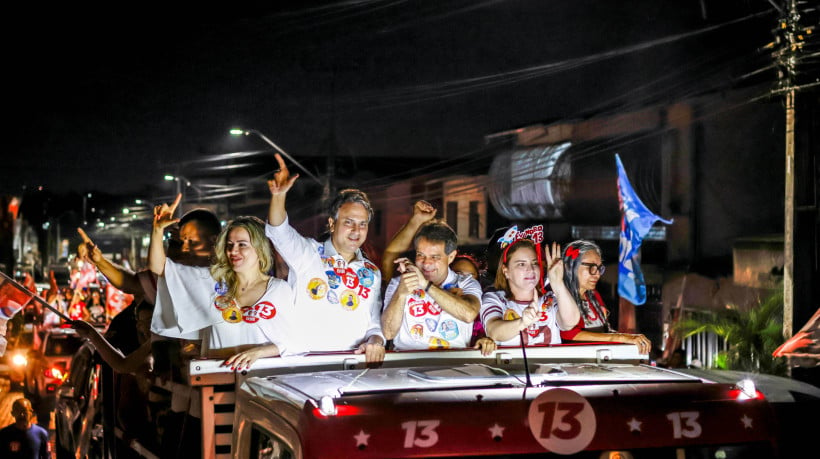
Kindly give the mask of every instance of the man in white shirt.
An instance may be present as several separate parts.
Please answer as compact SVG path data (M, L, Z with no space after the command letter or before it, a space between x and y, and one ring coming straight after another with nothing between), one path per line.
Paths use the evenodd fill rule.
M392 279L386 289L382 319L382 327L385 338L392 339L396 350L427 349L467 348L471 340L474 322L480 309L481 286L472 276L455 273L449 266L457 254L457 238L455 232L443 222L432 221L421 226L414 238L415 265L406 258L396 260L401 275Z
M331 205L328 220L330 238L322 243L299 234L289 223L285 207L286 195L299 175L291 176L281 156L276 154L280 169L268 183L271 194L271 200L266 233L290 268L290 282L294 290L297 314L301 315L299 332L304 342L304 347L311 351L331 351L352 350L356 353L365 353L367 362L378 363L384 360L384 341L380 321L381 275L378 267L365 257L360 249L366 240L369 222L373 212L366 194L358 190L350 189L340 191Z

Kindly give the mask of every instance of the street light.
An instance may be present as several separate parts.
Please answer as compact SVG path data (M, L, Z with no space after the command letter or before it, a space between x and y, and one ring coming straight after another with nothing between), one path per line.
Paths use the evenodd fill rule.
M271 146L294 164L320 185L324 185L324 183L316 176L308 170L297 161L263 134L255 129L232 128L229 133L236 136L243 135L247 136L252 133L256 135Z

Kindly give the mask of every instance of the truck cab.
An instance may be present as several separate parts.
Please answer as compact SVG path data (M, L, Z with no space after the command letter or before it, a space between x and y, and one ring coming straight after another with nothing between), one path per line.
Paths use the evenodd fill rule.
M194 359L187 368L187 387L195 390L200 404L202 458L274 458L493 457L543 457L545 453L578 458L623 458L662 457L757 458L787 457L810 437L797 438L799 413L813 413L820 405L820 389L785 378L654 367L631 345L609 343L603 344L500 348L486 358L474 350L388 352L381 367L368 369L363 356L344 352L261 359L248 371L236 373L222 366L219 360Z

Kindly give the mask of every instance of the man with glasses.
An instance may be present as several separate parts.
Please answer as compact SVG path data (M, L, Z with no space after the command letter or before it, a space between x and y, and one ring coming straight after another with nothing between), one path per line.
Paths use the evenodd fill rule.
M7 459L46 459L50 457L48 432L43 428L33 423L34 412L31 402L25 398L19 398L13 402L11 413L16 422L0 430L0 457Z

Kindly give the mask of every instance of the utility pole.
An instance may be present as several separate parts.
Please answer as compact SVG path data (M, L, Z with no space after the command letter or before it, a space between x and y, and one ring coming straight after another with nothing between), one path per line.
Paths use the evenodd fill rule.
M795 251L795 214L796 210L795 183L795 102L797 90L800 89L797 81L798 71L798 55L802 50L806 35L813 34L814 27L801 28L800 23L801 16L797 6L797 0L785 0L783 9L778 7L780 14L774 40L768 47L773 48L773 58L778 70L778 80L773 94L783 94L785 98L785 183L783 297L784 304L783 317L783 335L787 339L793 335L795 312L795 284L794 273Z

